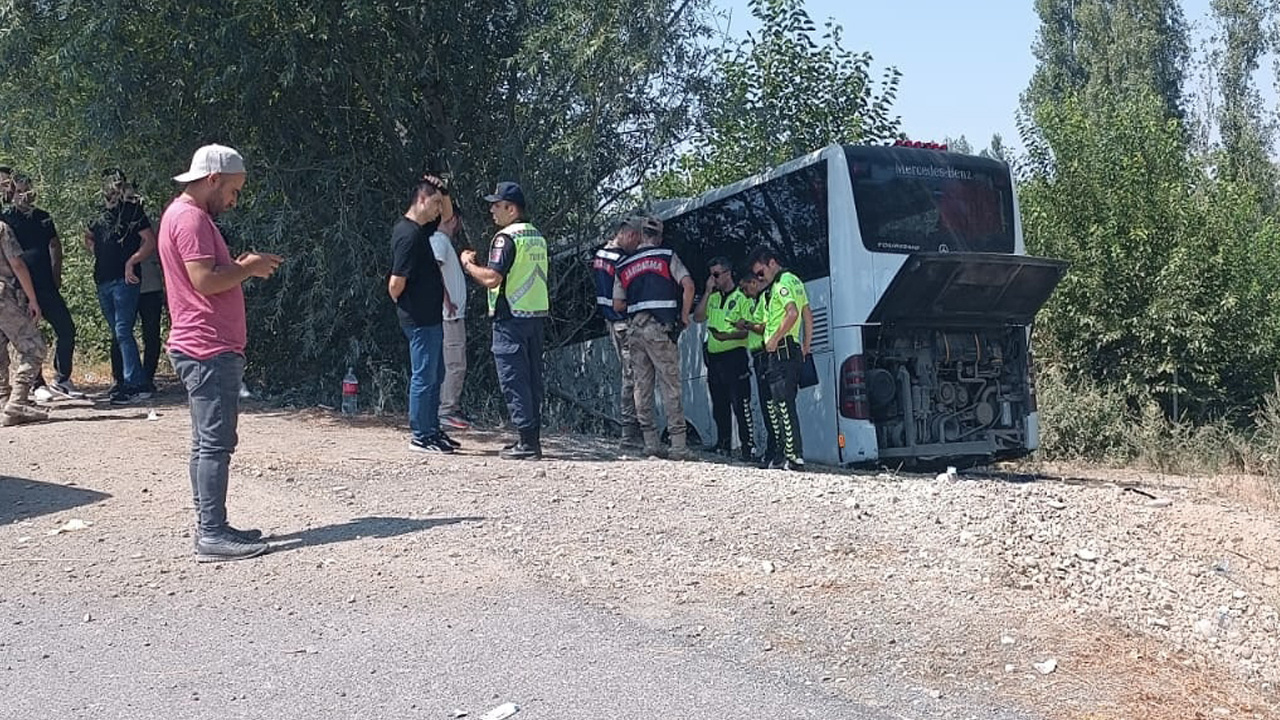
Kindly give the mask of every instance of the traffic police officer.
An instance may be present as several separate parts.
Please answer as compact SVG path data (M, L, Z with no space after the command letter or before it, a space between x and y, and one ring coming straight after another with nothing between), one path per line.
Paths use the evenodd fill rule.
M756 382L756 390L766 436L766 444L764 452L756 458L761 468L768 468L777 456L777 442L773 427L768 418L768 402L770 398L768 381L766 376L767 354L764 349L764 338L763 333L765 304L762 296L763 282L749 272L741 281L741 289L750 304L744 316L737 321L736 327L747 332L747 348L752 360L752 366Z
M656 217L631 218L629 227L639 231L639 238L633 254L618 263L613 297L615 310L627 313L629 319L628 340L633 367L636 409L646 454L661 456L654 409L655 382L661 390L671 444L670 458L689 459L681 393L680 360L677 342L679 333L689 323L695 290L693 281L684 265L672 249L660 247L662 239L662 223Z
M802 437L795 403L804 359L809 353L813 327L805 286L794 274L783 269L775 252L770 247L761 247L752 253L749 264L751 272L768 287L763 291L765 305L763 331L767 361L766 377L769 381L770 399L767 404L768 415L782 452L784 469L800 470L804 468Z
M492 240L486 265L476 265L474 251L466 250L461 255L463 270L488 289L489 313L493 321L492 347L500 383L512 423L519 431L519 440L501 451L500 456L509 459L540 459L542 455L540 440L541 408L544 393L543 366L544 321L549 310L547 242L538 229L528 221L524 193L516 182L499 182L493 194L484 197L499 231Z
M633 447L641 445L641 437L636 411L634 388L634 379L627 337L627 314L613 309L613 294L617 265L627 254L623 248L624 244L637 245L636 231L623 219L612 224L609 241L595 253L592 264L592 274L595 285L597 306L608 330L612 344L618 356L621 369L620 411L623 431L623 447Z
M705 353L708 388L711 396L713 416L717 429L716 453L731 456L732 418L736 417L742 459L749 461L752 456L751 394L749 357L747 351L748 332L735 326L744 317L751 303L735 285L730 260L718 256L710 262L707 284L694 316L695 322L706 322Z
M43 337L36 324L40 317L40 309L31 275L22 257L22 249L10 227L5 222L0 222L0 425L9 426L46 420L47 414L35 406L30 397L31 388L45 357L46 347ZM10 344L17 353L18 363L10 384Z

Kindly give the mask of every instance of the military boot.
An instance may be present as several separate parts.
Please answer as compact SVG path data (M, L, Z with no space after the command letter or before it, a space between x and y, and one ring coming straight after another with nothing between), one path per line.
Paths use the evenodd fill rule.
M48 420L48 414L34 405L29 396L30 388L27 384L15 383L3 408L3 413L0 419L0 425L11 426Z
M694 459L693 453L688 449L685 434L671 435L671 446L668 452L668 458L675 461L685 461Z
M629 425L624 428L621 444L622 449L637 449L644 446L644 438L638 426L634 425Z
M645 456L651 457L666 458L666 453L660 442L659 436L656 431L644 431L642 435L643 449L642 451Z

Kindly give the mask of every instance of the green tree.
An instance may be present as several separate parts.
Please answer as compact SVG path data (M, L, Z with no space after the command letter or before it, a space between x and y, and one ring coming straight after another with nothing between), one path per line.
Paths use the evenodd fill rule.
M900 75L895 68L885 69L878 84L872 77L871 54L844 48L842 27L829 20L819 29L805 10L803 0L749 0L750 12L761 23L759 31L721 51L716 58L716 84L704 97L700 120L688 141L692 148L666 173L648 185L648 193L660 197L687 196L734 181L830 144L882 141L897 135L899 119L891 113Z
M1252 79L1261 58L1268 50L1269 40L1264 29L1270 22L1272 3L1261 0L1213 0L1212 7L1218 26L1220 47L1213 52L1213 60L1217 68L1221 96L1217 119L1222 151L1217 158L1218 169L1223 178L1250 184L1257 189L1269 210L1275 208L1276 172L1270 158L1274 128L1271 122L1265 121L1261 113L1264 103Z
M49 2L18 0L0 4L0 107L0 159L38 174L64 227L82 224L94 199L97 169L105 165L125 166L151 198L153 215L174 191L168 177L185 166L194 147L214 140L239 147L250 163L251 179L241 207L224 217L235 249L255 248L284 254L288 260L274 280L249 284L250 370L262 382L316 399L332 395L346 366L355 364L378 404L399 404L404 385L403 343L385 292L387 230L403 208L403 191L413 174L429 169L450 172L471 242L484 243L490 231L486 208L477 198L498 179L518 179L528 191L535 220L555 243L569 243L588 231L652 168L665 160L691 121L689 111L704 83L707 56L703 2L682 0L589 0L420 2L407 0L330 0L300 4L278 0L214 0L197 4L169 0ZM472 375L475 391L489 378L482 365ZM90 290L81 285L74 293L84 309Z
M1184 73L1190 56L1186 26L1179 0L1037 0L1034 5L1042 23L1033 49L1038 65L1023 100L1023 111L1029 114L1041 103L1059 101L1083 91L1087 94L1118 92L1122 95L1153 92L1161 98L1167 117L1184 117L1183 98Z

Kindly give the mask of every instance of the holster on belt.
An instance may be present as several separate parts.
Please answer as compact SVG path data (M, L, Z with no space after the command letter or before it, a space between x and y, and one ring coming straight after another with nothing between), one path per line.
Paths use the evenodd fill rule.
M796 360L803 360L799 344L789 336L779 343L777 350L768 354L769 358L773 360L785 361Z

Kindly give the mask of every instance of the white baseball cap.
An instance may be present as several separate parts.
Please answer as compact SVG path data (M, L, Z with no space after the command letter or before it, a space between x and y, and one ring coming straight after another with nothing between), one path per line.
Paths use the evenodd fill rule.
M212 174L242 174L246 172L243 157L233 148L221 145L214 144L201 147L194 153L189 171L176 176L172 180L181 183L190 183L204 178Z

